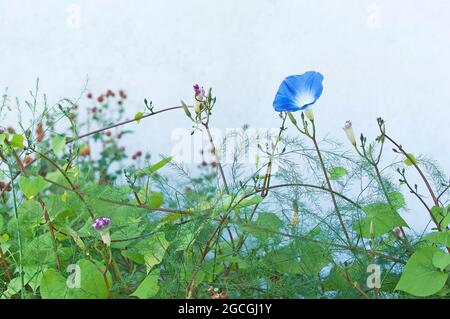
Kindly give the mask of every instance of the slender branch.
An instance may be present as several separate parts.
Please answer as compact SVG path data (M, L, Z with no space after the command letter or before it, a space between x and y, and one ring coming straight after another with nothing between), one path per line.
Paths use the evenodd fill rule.
M263 181L263 186L261 192L261 197L265 198L268 194L271 176L272 174L272 169L275 152L279 142L281 141L281 137L282 133L285 129L285 124L288 114L286 113L282 118L282 124L279 131L277 138L274 144L272 144L272 154L271 154L267 165L267 169L266 174Z
M425 175L422 171L417 164L415 159L410 156L403 148L403 147L396 142L392 138L382 131L382 133L391 143L397 147L404 156L410 161L421 177L427 188L432 198L435 205L435 206L440 207L438 198L435 194Z
M318 155L322 170L331 195L332 200L339 222L344 233L346 239L349 246L352 246L352 243L341 214L336 200L334 192L332 187L331 182L328 176L328 173L326 169L324 161L321 154L320 149L317 142L316 135L315 125L314 121L311 121L313 128L313 133L311 136L309 135L312 140Z
M200 261L197 265L193 272L189 283L187 287L187 291L186 298L191 300L194 296L195 280L198 273L201 270L201 266L207 255L211 247L211 245L215 238L220 232L225 222L228 218L228 216L226 213L220 220L213 232L207 240L205 245L201 253L200 257Z
M146 114L142 116L138 119L131 119L116 123L109 126L92 131L81 135L77 137L71 138L67 140L66 144L69 144L77 140L94 135L101 132L105 131L121 126L131 123L140 121L143 119L159 114L169 111L179 109L183 109L183 106L174 106L176 107L171 107L167 108L147 114ZM192 105L187 107L192 108Z
M450 183L449 185L445 187L445 188L437 197L438 200L440 200L443 195L450 189Z
M212 152L214 155L216 159L217 165L219 169L221 176L225 189L226 193L229 194L229 190L224 171L218 154L217 155L217 150L215 146L209 126L208 122L204 123L201 124L204 126L206 131L212 148Z
M377 161L369 161L369 162L374 168L380 185L387 201L390 207L394 210L396 210L393 205L386 188L382 179L381 173L378 167L378 164L380 159L381 151L380 152ZM412 251L412 249L409 242L405 232L402 226L399 227L399 228L402 234L403 238L400 237L400 240L405 244L406 248L410 251Z
M353 287L366 299L370 299L369 295L362 290L359 286L357 282L354 282L348 273L347 269L346 268L343 272L339 271L339 267L335 261L333 259L332 262L343 278Z
M158 208L152 208L144 204L140 204L136 205L136 204L119 201L116 200L99 197L94 197L87 193L67 187L56 182L48 179L44 177L44 180L54 185L67 191L76 192L83 196L91 197L93 199L118 205L123 206L138 208L154 211L158 211L178 214L185 215L189 214L191 212L184 210L179 210L167 208L160 207Z
M286 184L281 184L270 186L269 189L273 189L287 187L301 187L312 188L325 191L325 192L332 193L348 202L354 206L358 209L362 210L362 206L357 203L348 197L336 191L332 190L330 191L328 188L316 185L311 184L299 183L284 183ZM257 190L256 192L251 195L253 195L260 190Z
M68 183L73 191L75 192L86 207L91 218L94 220L95 216L92 210L86 201L83 195L81 195L77 188L70 179L67 175L65 171L54 161L51 159L46 155L33 149L32 149L34 152L46 160L60 172Z

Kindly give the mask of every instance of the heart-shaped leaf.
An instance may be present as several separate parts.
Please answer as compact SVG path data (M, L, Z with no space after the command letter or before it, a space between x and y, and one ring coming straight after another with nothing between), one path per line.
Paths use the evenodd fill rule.
M28 177L22 176L19 181L19 188L28 199L32 198L45 189L50 186L50 183L46 182L42 176L30 177Z

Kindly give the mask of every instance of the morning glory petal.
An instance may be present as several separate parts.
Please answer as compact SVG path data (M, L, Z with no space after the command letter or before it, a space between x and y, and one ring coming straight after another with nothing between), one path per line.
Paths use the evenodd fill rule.
M280 112L290 111L288 112L303 110L315 103L322 93L323 89L322 82L324 77L318 72L310 71L300 75L295 75L287 77L281 84L275 97L273 104L275 111Z

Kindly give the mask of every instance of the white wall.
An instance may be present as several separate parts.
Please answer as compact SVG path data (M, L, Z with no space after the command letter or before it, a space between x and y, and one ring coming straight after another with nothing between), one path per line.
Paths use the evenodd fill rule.
M142 0L128 1L0 0L0 88L9 87L9 93L23 99L34 85L35 78L40 77L42 90L48 94L51 103L65 96L77 97L88 77L88 88L96 92L110 88L125 88L132 103L128 103L130 116L142 108L142 99L147 96L158 107L172 106L192 96L192 83L199 82L214 88L219 98L213 126L238 127L245 123L259 127L277 127L279 123L271 105L277 87L285 76L311 70L321 71L325 75L324 94L315 107L320 133L344 138L341 128L345 120L351 119L357 131L362 130L370 135L376 133L376 116L384 116L389 129L411 152L432 155L450 173L449 123L450 113L450 0L309 0L221 0ZM170 132L177 127L189 127L190 123L180 114L167 114L136 127L138 134L132 144L155 153L170 152ZM78 7L80 11L79 24L74 13Z

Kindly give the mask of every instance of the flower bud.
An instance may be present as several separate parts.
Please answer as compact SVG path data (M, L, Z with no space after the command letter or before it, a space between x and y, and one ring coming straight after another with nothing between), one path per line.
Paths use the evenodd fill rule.
M194 110L196 114L200 113L201 111L201 102L196 99L194 105Z
M314 121L314 116L313 112L311 108L308 108L304 110L304 112L306 116L310 121Z
M297 125L297 122L295 118L291 112L287 112L289 118L292 123L292 124Z
M111 239L109 230L108 230L101 232L101 237L104 244L109 247L111 244Z
M205 92L204 87L200 87L199 84L196 84L193 86L195 95L194 94L195 101L194 106L194 110L198 115L201 111L202 107L202 102L205 96Z
M109 229L109 227L111 223L111 219L107 217L102 217L94 220L92 224L92 226L95 230L99 231L103 242L106 246L110 246L111 244L111 239Z
M348 139L351 143L352 145L356 146L356 141L354 133L352 126L352 122L350 121L346 121L345 125L343 128L343 129L346 134Z

